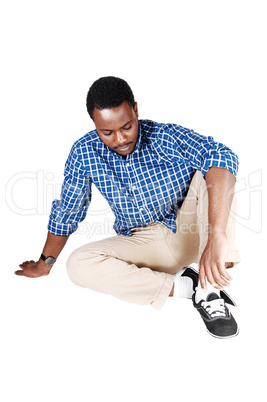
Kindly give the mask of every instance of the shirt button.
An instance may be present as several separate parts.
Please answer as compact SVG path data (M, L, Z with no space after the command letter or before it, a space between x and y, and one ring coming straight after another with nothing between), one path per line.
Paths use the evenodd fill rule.
M135 190L136 188L136 186L134 184L132 187L132 190Z
M126 167L129 167L131 165L128 163L126 163Z

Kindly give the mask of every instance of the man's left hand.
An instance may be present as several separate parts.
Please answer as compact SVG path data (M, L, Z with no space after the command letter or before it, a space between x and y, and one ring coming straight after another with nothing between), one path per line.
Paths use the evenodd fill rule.
M229 281L233 279L228 273L225 267L226 257L227 259L228 245L227 238L225 234L214 234L209 236L207 244L204 250L199 263L199 277L200 283L203 289L206 289L206 280L217 289L223 289L224 286L230 286Z

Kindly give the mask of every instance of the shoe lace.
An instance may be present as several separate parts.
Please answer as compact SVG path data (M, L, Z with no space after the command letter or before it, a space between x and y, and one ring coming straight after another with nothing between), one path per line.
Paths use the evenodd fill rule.
M212 318L222 316L222 317L226 317L226 308L225 303L223 299L218 299L214 300L205 302L203 300L202 305L202 306L210 316Z

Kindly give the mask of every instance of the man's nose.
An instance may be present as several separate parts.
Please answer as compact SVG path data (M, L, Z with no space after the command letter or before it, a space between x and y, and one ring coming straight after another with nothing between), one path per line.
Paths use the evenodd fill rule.
M118 145L120 145L124 144L127 140L126 136L121 132L119 131L117 132L116 133L116 141Z

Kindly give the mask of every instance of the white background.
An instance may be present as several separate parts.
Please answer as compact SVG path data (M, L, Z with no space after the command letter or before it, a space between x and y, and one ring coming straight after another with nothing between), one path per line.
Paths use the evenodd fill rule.
M266 227L263 210L266 186L266 70L266 2L257 0L151 1L25 1L2 2L0 27L1 31L1 194L6 193L6 200L1 196L1 352L0 363L2 367L0 394L2 401L66 401L161 401L166 400L207 401L265 400L266 363L266 262L265 255ZM13 273L22 261L39 258L46 236L46 228L51 202L58 194L62 180L64 164L73 142L93 128L85 107L87 90L94 80L105 75L116 75L129 81L139 105L140 117L181 124L205 135L210 135L229 146L240 156L240 167L237 184L239 211L237 218L237 240L243 262L231 271L234 280L229 292L239 306L232 309L241 329L238 337L228 340L218 340L208 335L200 318L189 300L170 299L159 313L152 308L130 304L73 285L67 277L65 262L72 250L85 243L111 236L113 216L97 192L86 220L69 240L49 277L36 279L16 277Z

